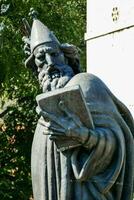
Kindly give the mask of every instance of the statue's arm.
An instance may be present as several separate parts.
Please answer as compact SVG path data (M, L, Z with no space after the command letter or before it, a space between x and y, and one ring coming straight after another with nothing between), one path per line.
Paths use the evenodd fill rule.
M114 155L116 148L116 139L113 132L110 129L106 128L98 127L100 128L96 128L93 130L89 130L90 132L89 137L86 142L82 145L84 149L82 149L82 147L80 151L84 151L85 148L86 149L87 155L89 151L89 156L87 157L86 158L80 171L79 168L79 158L77 158L78 150L76 149L72 155L72 166L75 178L80 181L88 180L90 178L94 177L98 174L105 172L109 165L110 166L114 159Z
M61 136L63 137L64 135L65 140L72 139L72 138L76 140L79 144L88 150L90 150L94 148L96 149L100 149L97 151L104 153L105 149L106 150L106 154L109 154L113 152L115 148L115 143L116 141L114 136L111 130L107 128L99 127L95 127L94 129L90 129L84 126L83 124L77 116L75 118L74 113L73 116L73 120L69 115L68 113L68 117L61 117L63 118L54 115L54 114L47 113L44 111L39 109L39 106L37 110L37 111L42 117L46 117L50 119L51 122L48 128L46 126L46 134L49 134L51 140L61 140ZM55 127L53 123L53 122L57 124L58 126L58 128ZM72 116L72 113L69 114ZM104 151L101 150L104 149Z
M83 146L88 149L93 149L94 153L93 152L93 157L97 158L95 160L96 166L96 171L100 171L108 165L111 161L116 148L116 142L117 144L116 138L114 134L111 129L100 127L99 127L92 130L90 130L89 138L88 139L84 144Z

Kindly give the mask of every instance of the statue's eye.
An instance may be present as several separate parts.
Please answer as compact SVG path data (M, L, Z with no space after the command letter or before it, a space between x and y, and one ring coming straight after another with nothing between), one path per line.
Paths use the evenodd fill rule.
M38 59L42 61L45 59L45 56L43 55L38 58Z
M41 61L43 61L45 58L45 54L38 53L36 56L36 58L40 60Z

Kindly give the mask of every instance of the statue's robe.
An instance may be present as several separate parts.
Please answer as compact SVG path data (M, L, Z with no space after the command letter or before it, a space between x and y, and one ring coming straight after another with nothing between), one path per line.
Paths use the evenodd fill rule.
M79 84L81 87L89 109L92 115L95 129L89 131L89 140L84 144L79 147L62 152L58 152L55 143L51 141L47 136L43 134L44 127L38 122L33 141L32 150L32 180L34 196L34 200L110 200L132 200L133 185L134 151L133 132L134 134L134 123L131 115L127 108L115 97L100 79L93 75L85 73L80 73L71 79L67 86Z

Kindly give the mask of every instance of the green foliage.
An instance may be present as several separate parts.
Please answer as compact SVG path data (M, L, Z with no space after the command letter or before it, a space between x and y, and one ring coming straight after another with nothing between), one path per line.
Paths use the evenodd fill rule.
M23 66L22 61L24 57L22 46L22 42L23 30L24 30L22 22L22 18L26 17L32 25L32 20L29 19L28 14L31 6L38 11L39 15L39 19L47 25L54 32L61 42L65 43L66 42L71 43L77 46L81 49L82 54L81 59L85 53L84 33L85 31L85 21L86 23L85 14L86 0L81 0L77 1L73 0L55 0L51 1L45 0L38 0L40 1L32 0L1 0L1 5L10 5L6 12L2 14L0 21L0 49L1 53L0 64L0 69L3 73L0 73L0 79L2 83L6 79L13 76L18 75L18 71L23 71ZM85 65L85 61L82 60L83 65ZM8 60L7 58L8 55Z
M86 0L52 0L54 1L46 0L0 0L1 11L0 28L0 91L1 95L0 100L0 112L4 104L10 99L10 101L15 101L15 105L11 107L0 123L0 138L1 142L0 149L0 189L0 199L3 200L17 199L22 200L29 200L32 193L30 171L30 163L31 145L34 132L38 117L35 112L36 103L35 98L40 91L37 81L30 71L24 67L24 63L23 61L25 57L22 49L23 47L22 39L23 35L23 31L22 18L25 16L32 25L32 20L27 16L31 7L38 11L40 20L50 28L56 35L61 43L65 43L66 42L71 43L79 47L81 51L82 65L85 66L85 48L84 37L86 18L85 20L86 4Z
M39 89L31 75L27 72L24 77L23 73L19 75L18 80L20 80L17 84L15 78L12 78L10 86L6 83L2 86L7 89L3 93L11 99L16 99L16 102L14 106L10 108L9 112L4 116L4 121L1 125L0 136L1 141L0 150L0 157L1 165L0 172L1 176L0 189L1 187L0 194L0 199L6 200L11 199L20 199L18 200L28 199L32 193L31 185L30 168L30 164L31 144L35 128L37 121L37 117L35 111L35 97L39 91Z

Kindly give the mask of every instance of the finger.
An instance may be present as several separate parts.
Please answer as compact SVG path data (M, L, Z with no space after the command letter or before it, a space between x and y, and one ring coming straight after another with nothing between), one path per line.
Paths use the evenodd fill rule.
M65 130L64 126L65 126L60 117L58 117L55 115L47 112L39 108L41 107L37 106L36 108L36 112L41 116L45 118L47 118L47 122L51 122L47 124L47 126L50 130L53 129L55 131L65 133L66 128ZM60 126L62 128L58 128L51 124L53 123L53 122ZM46 122L44 124L41 119L41 124L42 122L44 126ZM45 119L44 120L45 122Z
M41 111L45 114L43 115L49 118L51 122L51 127L54 128L53 124L52 126L53 121L55 123L60 127L62 127L58 129L60 130L65 130L64 126L65 127L64 123L62 123L62 119L54 114L48 113L44 111ZM49 126L49 128L50 128L50 127ZM57 127L56 128L57 130ZM64 131L62 131L62 132L63 132Z
M54 127L57 126L57 123L56 122L51 120L52 118L51 119L49 118L48 117L46 122L46 116L44 119L42 118L39 119L38 122L39 123L49 130L52 130L54 132L61 133L65 135L68 128L68 126L63 125L62 127L61 124L62 124L61 121L59 126L59 120L58 122L58 127Z
M49 119L47 118L43 119L45 118L40 118L38 121L38 123L42 125L46 128L49 128L51 123Z
M48 127L44 127L43 132L43 134L47 135L51 135L52 133L52 131L48 130Z
M50 125L48 128L50 130L55 131L53 132L58 133L61 134L59 133L65 134L66 132L66 130L62 128L58 128Z
M54 116L55 119L54 115L42 110L38 105L36 108L36 112L41 116L44 118L45 118L44 121L44 123L43 120L39 120L39 123L42 123L42 125L43 125L47 128L49 128L51 124L51 122ZM46 121L45 121L46 118L48 120Z
M45 117L44 119L42 118L39 119L38 122L39 123L44 126L45 129L47 130L51 130L59 133L59 132L63 134L67 133L66 132L66 129L65 128L55 127L55 124L54 126L52 121L50 121L50 119ZM40 108L36 108L40 110L38 111L37 111L40 115L41 109Z
M61 140L59 141L64 140L67 138L63 136L52 135L48 137L50 138L48 139L53 140Z
M58 133L48 129L44 129L43 134L46 135L55 136L53 137L57 136L60 137L58 136L63 136L63 134L62 133Z
M45 118L48 118L46 119L50 121L52 117L50 116L52 115L46 112L39 108L41 107L37 106L36 108L36 112L41 116ZM46 123L43 124L44 126L45 124ZM42 119L41 122L42 123ZM50 124L49 125L50 127Z
M49 139L52 140L57 140L57 136L49 136Z

